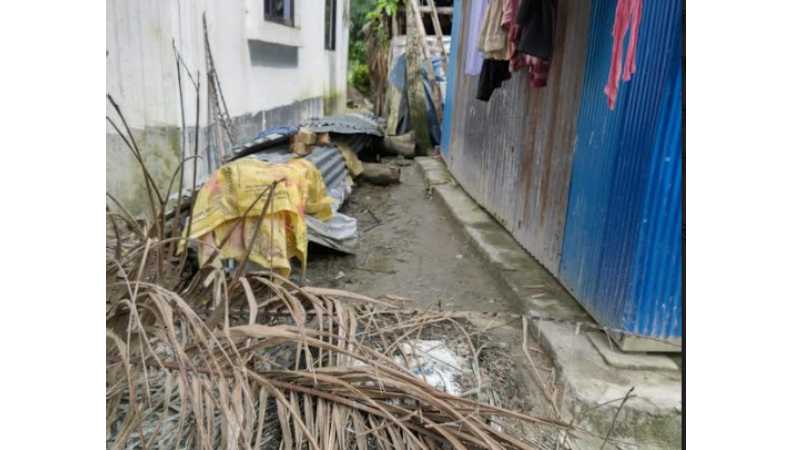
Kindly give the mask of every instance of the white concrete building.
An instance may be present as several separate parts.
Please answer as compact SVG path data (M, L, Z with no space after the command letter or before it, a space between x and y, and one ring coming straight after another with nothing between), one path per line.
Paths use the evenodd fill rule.
M346 100L349 0L107 0L107 90L120 105L143 151L148 167L164 190L181 157L181 112L174 42L186 65L193 73L200 72L200 156L200 174L206 174L218 164L214 137L208 114L206 65L202 15L206 14L210 46L225 101L241 140L249 139L263 128L291 123L309 117L332 113L344 108ZM107 126L107 190L135 213L142 213L146 204L143 180L135 161L111 126ZM196 98L192 84L184 72L181 79L186 126L183 132L186 141L186 157L193 151ZM107 114L117 120L110 105Z

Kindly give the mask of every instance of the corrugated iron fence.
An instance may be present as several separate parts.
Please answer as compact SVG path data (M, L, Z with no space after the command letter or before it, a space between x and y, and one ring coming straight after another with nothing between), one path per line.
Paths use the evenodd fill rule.
M500 89L495 91L489 103L476 100L478 77L465 75L462 69L455 74L455 93L447 98L448 106L452 106L449 143L447 157L448 166L465 189L492 214L535 256L552 272L558 271L568 194L577 117L582 86L583 67L586 59L586 35L590 11L584 0L561 0L559 4L555 54L546 89L531 89L522 73L517 73ZM465 14L461 19L461 32L458 47L458 68L465 66L467 18ZM468 1L462 3L461 14L468 12Z
M631 81L622 85L615 110L609 111L603 89L608 75L616 0L559 0L555 54L546 88L530 89L523 74L517 73L485 103L475 99L478 77L463 74L469 1L454 2L461 26L453 41L455 68L447 75L454 92L447 96L445 135L450 137L444 149L448 166L463 188L495 216L532 255L554 274L587 310L602 324L644 336L671 338L682 337L682 209L683 187L682 171L683 101L682 69L683 53L683 2L679 0L644 1L637 54L637 71Z

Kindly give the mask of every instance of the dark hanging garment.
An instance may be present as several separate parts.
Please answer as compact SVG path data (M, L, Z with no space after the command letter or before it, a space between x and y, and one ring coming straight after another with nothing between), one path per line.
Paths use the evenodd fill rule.
M512 56L511 61L511 70L516 70L528 69L529 85L533 88L540 88L546 86L550 63L553 53L555 28L557 20L556 10L557 0L521 0L516 16L516 24L510 28L510 36ZM513 13L513 8L509 10Z
M508 60L502 60L484 59L479 78L477 97L478 100L489 101L493 91L501 86L502 82L511 78Z
M553 54L554 34L557 17L556 12L556 0L521 0L517 17L517 23L520 27L519 34L519 39L516 49L520 52L542 59L550 60Z

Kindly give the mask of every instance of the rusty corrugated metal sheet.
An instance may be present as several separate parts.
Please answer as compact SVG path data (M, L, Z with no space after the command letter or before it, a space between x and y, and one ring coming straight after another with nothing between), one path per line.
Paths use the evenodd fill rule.
M500 221L522 245L550 271L557 274L559 266L573 152L577 113L580 102L591 3L584 0L561 0L559 4L555 51L546 89L530 89L524 73L518 72L492 95L489 103L476 100L478 77L464 75L464 46L458 44L458 69L453 83L457 83L451 106L450 141L446 158L449 168L464 189ZM469 0L461 5L462 23L467 23ZM465 42L467 26L461 26L459 42Z
M559 279L595 318L604 325L638 335L662 338L676 338L682 336L682 210L683 186L682 169L683 95L682 72L684 34L683 29L683 2L679 0L646 1L644 5L637 52L637 70L631 81L621 85L616 110L609 111L603 91L608 75L611 52L611 31L614 20L616 0L594 0L582 104L580 113Z

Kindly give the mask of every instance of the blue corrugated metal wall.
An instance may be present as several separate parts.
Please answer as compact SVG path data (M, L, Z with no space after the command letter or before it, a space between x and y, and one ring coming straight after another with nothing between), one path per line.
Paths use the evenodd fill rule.
M631 81L621 85L615 111L609 111L603 89L607 80L611 53L611 32L614 20L616 0L594 0L575 150L567 215L558 278L600 323L636 334L657 337L680 337L682 332L682 148L683 97L682 70L684 37L682 0L645 1L637 52L637 70Z
M453 0L453 14L451 30L451 36L446 78L447 80L442 124L441 151L446 156L450 142L451 125L456 89L456 83L458 68L458 59L460 43L461 12L462 4L462 0Z

